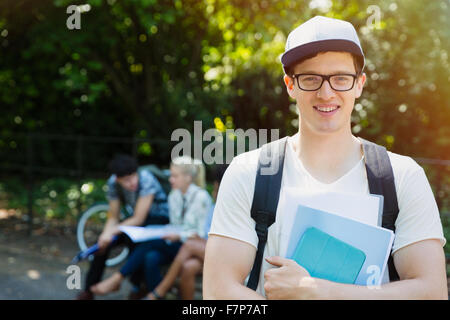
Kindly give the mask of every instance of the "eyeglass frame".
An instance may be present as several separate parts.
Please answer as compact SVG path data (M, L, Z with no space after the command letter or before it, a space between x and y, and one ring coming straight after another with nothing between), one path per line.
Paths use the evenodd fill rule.
M325 75L309 73L301 73L299 74L293 74L291 77L294 79L294 83L296 79L297 81L297 85L300 90L305 91L310 91L308 92L316 91L320 90L320 89L325 81L327 81L332 89L339 92L344 92L352 90L356 81L356 80L360 75L359 73L355 74L337 74ZM320 85L317 89L311 90L307 90L300 87L300 84L298 80L298 77L304 75L308 75L319 76L323 79ZM351 76L353 77L353 81L352 85L349 89L343 90L338 90L334 88L333 87L330 81L330 78L334 76Z

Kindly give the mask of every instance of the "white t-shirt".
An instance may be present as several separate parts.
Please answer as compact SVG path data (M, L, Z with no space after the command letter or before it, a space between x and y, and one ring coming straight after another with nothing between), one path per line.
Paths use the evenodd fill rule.
M396 230L393 248L393 253L403 247L415 242L427 239L438 239L445 245L445 240L438 210L431 188L424 171L412 158L388 152L393 170L399 208L399 213L395 224ZM211 227L209 234L225 236L246 242L257 248L258 240L255 229L255 223L251 216L250 210L252 204L257 166L261 148L241 154L235 157L224 174L219 190ZM322 183L309 174L296 154L293 148L293 141L299 138L297 134L288 138L284 165L280 198L281 200L284 187L292 187L310 192L319 191L343 192L361 194L369 194L369 189L365 166L364 157L349 171L333 183ZM279 255L279 234L283 220L282 204L279 203L275 221L269 228L268 238L264 253L264 257ZM263 259L257 292L264 295L264 273L272 266Z

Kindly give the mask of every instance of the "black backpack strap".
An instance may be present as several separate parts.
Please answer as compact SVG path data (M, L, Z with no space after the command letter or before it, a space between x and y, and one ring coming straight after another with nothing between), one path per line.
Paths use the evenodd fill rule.
M383 207L382 227L391 230L395 233L395 224L399 211L398 203L393 172L392 168L386 148L361 138L360 138L363 143L364 156L370 194L384 195ZM395 268L392 255L390 255L388 261L388 265L390 281L395 281L399 280L399 276Z
M267 241L268 233L268 229L275 221L279 198L283 171L284 159L287 137L264 145L261 149L256 176L254 194L251 210L251 216L255 222L255 228L258 238L258 246L254 262L247 285L251 289L256 290L258 284L263 257L264 249Z

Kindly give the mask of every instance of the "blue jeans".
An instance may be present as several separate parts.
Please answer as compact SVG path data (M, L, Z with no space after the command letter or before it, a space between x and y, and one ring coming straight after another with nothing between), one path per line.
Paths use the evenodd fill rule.
M152 291L161 282L162 278L160 268L162 266L171 263L175 257L183 242L167 242L161 239L157 239L139 243L134 249L129 256L124 266L120 269L120 273L125 277L133 274L143 268L146 282L147 290Z
M91 286L101 281L104 272L106 260L107 260L111 249L120 244L125 244L130 250L130 256L133 255L133 250L136 245L124 234L119 234L118 240L115 242L109 245L105 251L101 253L99 252L95 254L86 277L85 288L86 291L89 291ZM149 217L147 217L145 225L161 224L165 224L169 223L169 219L167 217L158 215L154 216L149 215ZM142 280L141 273L137 272L137 273L130 274L130 280L134 286L138 286Z

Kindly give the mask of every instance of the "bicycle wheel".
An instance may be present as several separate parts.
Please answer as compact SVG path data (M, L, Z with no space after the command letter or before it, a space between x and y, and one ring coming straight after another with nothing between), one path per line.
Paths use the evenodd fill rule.
M80 249L85 250L96 243L101 233L106 222L109 209L109 205L106 203L100 203L92 206L84 212L82 214L77 225L77 241ZM128 248L124 246L117 246L111 250L110 257L106 262L106 266L113 266L118 264L126 258L129 252ZM94 259L93 258L92 254L89 259L90 260Z

